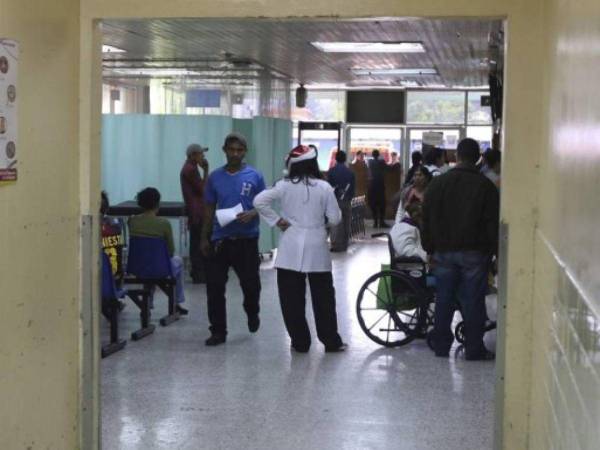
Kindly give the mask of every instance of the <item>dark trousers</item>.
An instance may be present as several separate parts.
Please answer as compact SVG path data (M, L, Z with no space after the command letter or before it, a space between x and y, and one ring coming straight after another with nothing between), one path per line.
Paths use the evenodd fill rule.
M205 271L205 266L204 257L201 251L201 237L202 223L196 224L189 223L189 231L190 241L189 252L191 267L190 274L194 280L204 280L206 276Z
M240 281L240 285L243 293L243 307L249 317L259 313L259 301L261 286L259 271L260 260L258 249L258 238L250 238L246 239L226 239L212 243L212 255L206 259L208 316L210 324L210 331L214 334L226 334L227 330L226 307L226 301L225 294L229 268L232 267Z
M451 328L454 313L457 306L456 299L458 298L465 326L465 353L467 357L478 357L485 349L483 339L486 316L485 296L490 259L488 254L476 251L460 251L458 252L439 252L434 254L434 264L433 272L436 278L436 298L433 343L436 354L444 355L448 353L453 341L453 334Z
M351 201L338 201L338 205L340 208L342 215L342 221L337 225L331 228L330 235L331 249L337 251L346 251L349 241L351 232L350 228L351 214Z
M284 269L277 269L277 279L280 302L285 325L291 340L292 346L298 350L308 350L311 344L311 336L305 315L306 291L306 279L308 275L318 339L327 347L339 347L342 343L337 328L337 320L335 300L335 291L331 272L319 272L305 273Z
M369 206L371 210L374 222L375 228L383 224L385 217L385 209L386 204L385 195L385 187L383 183L370 183L368 191L368 200Z

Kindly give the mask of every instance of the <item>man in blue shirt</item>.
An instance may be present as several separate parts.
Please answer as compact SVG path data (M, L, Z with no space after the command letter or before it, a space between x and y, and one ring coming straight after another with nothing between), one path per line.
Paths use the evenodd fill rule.
M258 213L253 207L254 197L266 188L263 177L257 170L242 162L248 150L246 140L241 134L231 133L225 139L223 150L226 154L227 164L215 170L209 176L204 190L205 210L205 220L203 226L201 244L202 252L207 258L207 289L208 311L211 335L205 342L208 346L220 345L226 341L227 330L225 293L229 268L232 267L239 279L244 299L243 305L248 317L248 329L254 333L259 329L259 301L261 286L259 272L260 259L258 249L259 223ZM234 221L224 226L220 225L216 219L216 210L235 207L242 204L243 210Z
M335 155L336 165L328 171L328 181L334 189L342 215L342 221L336 226L331 229L331 251L336 252L342 252L347 250L350 234L351 202L355 192L355 178L354 173L345 165L347 157L345 152L340 150Z

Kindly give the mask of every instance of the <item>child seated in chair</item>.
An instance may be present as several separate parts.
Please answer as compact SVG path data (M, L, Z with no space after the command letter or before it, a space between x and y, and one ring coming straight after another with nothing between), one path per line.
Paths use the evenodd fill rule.
M139 192L136 197L138 205L143 209L142 213L138 215L130 217L128 222L129 230L131 236L149 237L161 238L165 240L171 260L172 273L176 280L176 292L177 312L182 315L186 315L189 312L180 305L186 300L184 296L183 279L184 274L182 258L174 255L174 240L171 226L168 220L162 217L157 216L159 208L161 195L159 191L152 187L148 187Z
M402 219L394 225L390 231L390 235L397 258L420 258L423 262L427 262L427 254L422 246L419 228L420 228L422 215L421 210L421 203L417 202L411 202L406 207L404 215Z

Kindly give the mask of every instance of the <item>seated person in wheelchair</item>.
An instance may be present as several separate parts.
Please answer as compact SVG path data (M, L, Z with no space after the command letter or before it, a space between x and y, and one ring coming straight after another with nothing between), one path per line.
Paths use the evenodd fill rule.
M130 217L128 221L129 231L131 236L149 237L161 238L165 240L171 260L172 273L176 280L176 294L177 310L181 315L185 315L189 312L180 305L185 301L183 283L184 272L182 258L174 255L174 242L172 229L168 220L162 217L157 216L159 208L161 195L159 191L152 187L148 187L139 192L136 197L138 205L143 209L142 213L138 215Z
M402 219L394 225L390 231L390 235L395 253L396 258L418 258L425 263L427 260L427 254L421 245L420 230L422 214L420 202L411 202L406 207L404 215Z

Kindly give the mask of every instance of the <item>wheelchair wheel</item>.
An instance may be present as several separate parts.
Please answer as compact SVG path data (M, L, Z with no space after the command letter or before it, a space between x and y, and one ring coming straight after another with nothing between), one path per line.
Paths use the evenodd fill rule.
M359 291L357 302L357 315L360 326L367 336L376 343L388 347L395 347L405 345L420 336L427 321L427 316L423 317L423 311L427 311L423 306L428 298L414 283L410 278L399 272L391 270L384 270L369 277Z
M456 325L454 332L455 339L461 344L464 344L466 340L465 337L465 326L464 321L462 321Z

